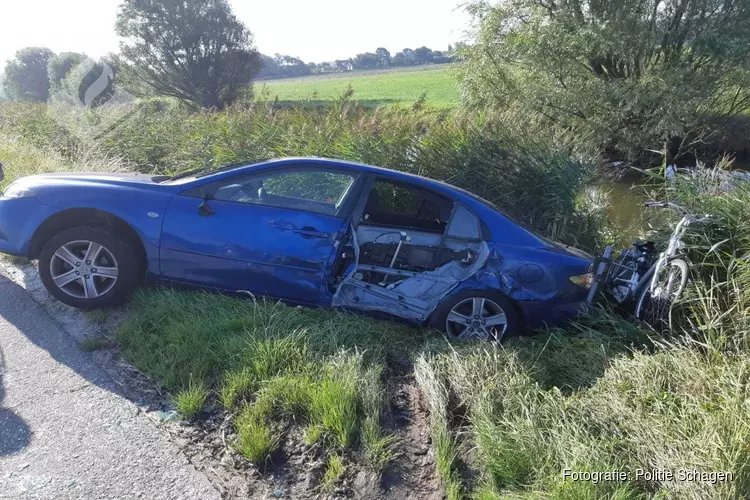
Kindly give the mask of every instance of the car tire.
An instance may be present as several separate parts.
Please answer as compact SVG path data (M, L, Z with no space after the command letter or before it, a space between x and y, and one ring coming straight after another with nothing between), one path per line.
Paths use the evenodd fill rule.
M44 246L39 257L39 269L41 280L48 291L59 301L76 308L86 310L110 307L122 304L130 297L140 283L144 270L134 245L106 228L95 226L82 226L65 230L52 237Z
M522 331L522 325L517 309L510 299L498 292L483 290L465 290L444 300L433 313L429 321L429 325L444 331L450 340L468 340L473 339L500 342L504 339L517 335ZM492 321L498 321L496 328L490 328ZM504 324L499 323L504 316ZM453 319L463 319L461 323ZM480 310L480 314L473 314Z

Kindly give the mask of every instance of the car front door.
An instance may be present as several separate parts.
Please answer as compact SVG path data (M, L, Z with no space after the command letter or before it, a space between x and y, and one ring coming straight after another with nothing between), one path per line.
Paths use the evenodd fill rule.
M335 257L335 250L348 227L346 221L354 194L359 187L358 174L345 170L294 167L281 170L275 169L211 184L176 196L168 207L162 231L160 258L162 278L173 281L231 291L244 291L307 303L323 303L330 300L327 284L329 269Z

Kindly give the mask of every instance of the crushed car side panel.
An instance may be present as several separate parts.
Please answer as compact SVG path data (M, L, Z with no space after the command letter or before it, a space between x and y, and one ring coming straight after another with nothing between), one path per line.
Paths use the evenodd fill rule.
M390 313L403 318L421 322L427 319L444 297L463 281L473 275L485 264L489 251L485 241L468 245L468 250L472 253L471 262L452 261L432 271L418 272L410 272L375 266L360 265L359 260L361 252L355 242L357 257L354 265L333 296L332 306ZM376 283L365 281L365 273L382 274L382 280Z

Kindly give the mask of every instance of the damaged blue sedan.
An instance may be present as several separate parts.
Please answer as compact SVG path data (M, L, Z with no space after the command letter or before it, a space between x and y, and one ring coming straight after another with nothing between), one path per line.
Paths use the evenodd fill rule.
M0 196L0 252L37 259L42 281L52 295L64 303L84 310L121 304L145 281L203 287L223 292L258 294L300 304L382 313L442 329L451 337L498 340L523 330L561 322L583 309L591 282L591 256L548 240L517 224L490 203L456 187L414 175L344 161L313 158L287 158L213 170L198 170L173 177L136 174L55 174L27 177L10 184Z

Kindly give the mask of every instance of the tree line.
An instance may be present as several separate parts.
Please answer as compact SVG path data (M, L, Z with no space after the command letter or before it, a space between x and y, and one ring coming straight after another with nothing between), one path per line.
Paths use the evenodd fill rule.
M406 48L393 55L386 48L380 47L374 52L361 53L352 58L316 63L312 62L306 63L302 59L287 55L277 54L273 57L262 55L263 67L258 77L264 79L286 78L328 73L343 72L357 70L385 69L393 67L399 67L416 66L430 64L444 64L454 62L460 58L459 52L465 46L459 42L455 47L451 44L446 51L433 50L424 46L416 49Z

